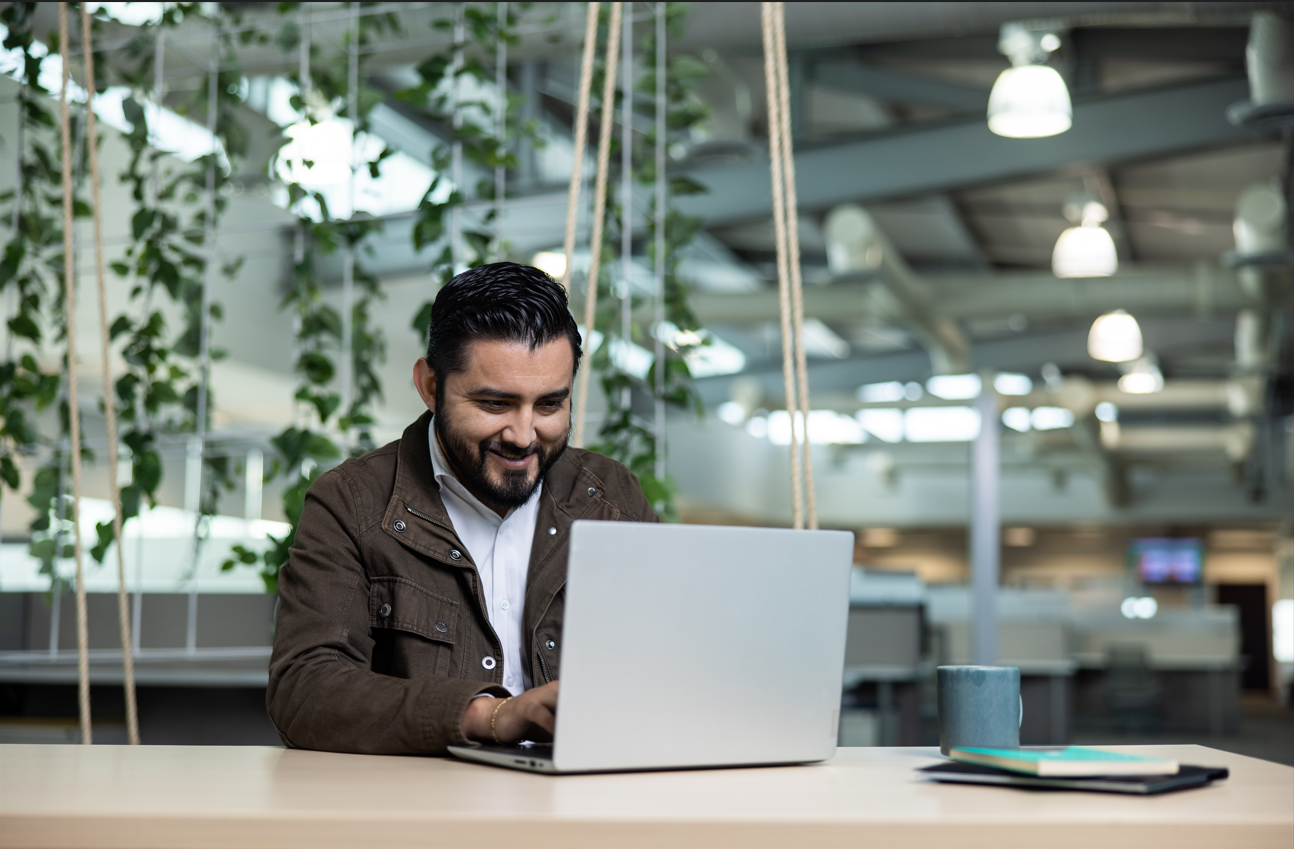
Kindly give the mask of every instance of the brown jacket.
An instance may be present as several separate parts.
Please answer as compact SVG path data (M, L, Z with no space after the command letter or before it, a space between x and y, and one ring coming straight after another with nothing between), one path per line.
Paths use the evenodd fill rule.
M433 477L427 434L430 414L424 414L399 440L323 474L309 489L290 559L279 577L280 602L267 694L267 710L285 744L303 748L366 753L443 753L449 744L466 744L458 723L469 700L479 693L507 696L500 684L504 664L482 660L502 658L502 645L490 623L476 567L452 525ZM526 587L523 634L531 679L536 685L559 678L569 532L575 519L658 521L635 478L623 465L597 454L571 448L550 468L543 487Z

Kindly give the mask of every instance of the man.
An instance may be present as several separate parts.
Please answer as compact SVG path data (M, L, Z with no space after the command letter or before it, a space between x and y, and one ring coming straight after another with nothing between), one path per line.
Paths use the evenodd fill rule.
M579 365L581 340L562 289L539 269L499 262L461 273L439 292L433 306L427 357L414 364L414 382L429 411L407 429L401 439L323 474L309 489L289 561L279 577L280 602L267 696L268 712L287 746L365 753L443 753L448 745L544 738L553 732L561 657L565 580L570 526L575 519L658 521L635 478L621 464L594 453L567 448L573 379Z

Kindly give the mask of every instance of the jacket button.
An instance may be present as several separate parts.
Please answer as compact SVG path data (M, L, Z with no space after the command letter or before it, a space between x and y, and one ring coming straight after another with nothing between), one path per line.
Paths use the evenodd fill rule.
M385 618L389 617L392 611L392 608L390 604L385 603L380 606L378 612L379 618Z
M587 491L589 496L593 496L596 495L597 490L593 487L589 487Z
M548 535L552 536L557 534L557 530L554 526L550 526L547 530Z
M482 666L487 670L493 670L496 665L496 660L491 656L485 656L481 662Z
M406 528L406 524L402 520L398 520L394 523L393 527L396 532L401 533L405 532Z
M554 649L556 644L554 640L549 639L545 643L545 647L550 651Z
M457 550L450 550L449 554L451 558L456 561L461 560L462 556L461 552Z
M439 632L443 633L447 631L447 626L445 622L441 621L435 621L435 629Z

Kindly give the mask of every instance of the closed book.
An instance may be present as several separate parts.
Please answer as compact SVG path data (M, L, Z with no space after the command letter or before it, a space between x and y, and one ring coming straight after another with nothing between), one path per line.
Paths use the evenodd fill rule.
M1144 757L1085 747L1066 747L1062 748L1035 749L952 748L948 754L953 760L993 767L1018 773L1047 777L1079 777L1132 775L1141 776L1176 774L1179 770L1178 762L1170 759Z

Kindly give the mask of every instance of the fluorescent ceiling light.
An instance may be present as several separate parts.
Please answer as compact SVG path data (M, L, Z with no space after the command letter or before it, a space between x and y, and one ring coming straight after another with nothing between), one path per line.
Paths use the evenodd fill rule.
M867 432L886 442L895 443L902 441L904 432L903 410L895 408L880 408L859 411L855 418Z
M890 403L904 399L905 393L904 383L897 381L886 382L864 385L857 390L857 396L860 401L867 403Z
M947 400L964 400L978 397L981 391L981 378L975 374L962 374L960 375L940 375L930 378L926 384L927 391L934 396Z
M1058 407L1044 407L1036 407L1031 413L1031 423L1033 428L1037 430L1045 430L1060 429L1072 426L1075 420L1072 412L1066 408Z
M1067 131L1072 126L1072 108L1068 91L1063 79L1053 68L1029 64L1008 69L999 76L991 92L988 107L988 127L994 134L1011 138L1035 138L1051 136Z
M809 411L807 422L808 441L812 444L859 444L865 442L867 437L859 423L852 418L829 410ZM770 413L767 420L767 438L775 445L789 445L791 441L791 416L784 410ZM798 429L803 434L803 424ZM799 421L803 421L803 416L798 416Z
M1033 381L1028 375L1013 373L1000 373L994 376L994 388L1000 395L1020 396L1029 394L1033 388Z
M1161 391L1164 383L1163 375L1153 357L1148 356L1133 361L1118 382L1118 388L1123 392L1130 394L1149 394Z
M1104 422L1116 422L1118 419L1118 409L1116 405L1111 402L1104 401L1097 404L1095 408L1095 414L1098 420Z
M1088 341L1088 352L1093 359L1110 362L1128 362L1141 357L1143 350L1142 335L1138 324L1134 317L1123 310L1117 310L1097 318L1090 329Z
M1031 428L1031 411L1025 407L1012 407L1004 410L1002 417L1003 424L1010 428L1019 432L1028 432Z
M718 419L734 426L739 426L745 423L747 416L746 408L740 403L735 401L727 401L718 405L716 412Z
M906 410L904 418L904 429L907 440L913 442L948 442L971 441L978 435L980 427L979 411L969 407L925 407Z
M560 281L565 274L567 262L564 252L552 251L542 251L535 254L532 258L532 265L541 270L553 278Z
M1272 610L1273 652L1275 659L1281 663L1294 663L1294 600L1288 599L1281 599L1274 603Z

